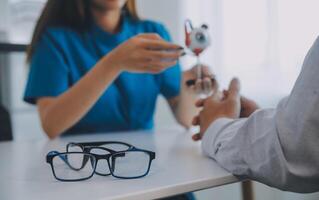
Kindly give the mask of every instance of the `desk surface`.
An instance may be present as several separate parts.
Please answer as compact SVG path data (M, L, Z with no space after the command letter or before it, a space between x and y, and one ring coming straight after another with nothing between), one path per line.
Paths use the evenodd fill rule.
M190 133L175 129L168 129L152 132L132 132L108 134L93 134L77 136L70 136L51 141L44 140L29 142L8 142L0 143L0 199L44 199L48 200L53 199L65 200L74 199L80 200L107 199L151 199L174 195L182 193L204 189L235 182L239 180L221 168L212 160L203 156L201 152L200 143L196 143L192 142ZM115 140L128 142L138 147L156 151L156 158L152 164L149 175L141 179L125 180L95 175L90 179L82 182L60 182L55 180L52 174L50 167L45 161L46 153L52 150L65 151L65 146L68 142L93 141L100 141Z

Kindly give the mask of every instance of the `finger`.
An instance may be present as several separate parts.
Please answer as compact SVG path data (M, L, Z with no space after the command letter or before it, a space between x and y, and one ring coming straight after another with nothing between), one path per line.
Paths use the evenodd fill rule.
M195 125L199 125L200 121L200 119L199 115L197 116L195 116L192 121L192 125L197 126Z
M225 100L225 96L224 95L221 91L216 91L214 94L216 93L216 95L219 101L221 101Z
M192 138L194 141L198 141L201 140L201 134L199 133L195 134L192 136Z
M200 93L203 91L203 81L201 79L197 79L195 83L195 92L199 94Z
M208 94L212 92L212 82L210 78L206 77L203 79L203 86L205 94Z
M177 61L174 61L166 62L158 60L159 61L151 60L146 60L148 61L144 61L141 65L146 72L152 70L150 71L154 70L154 72L160 72L168 68L177 64Z
M211 86L214 93L217 92L218 92L219 86L218 82L216 80L214 76L211 80Z
M222 95L223 93L222 97L222 101L223 100L227 99L228 95L228 91L227 90L223 90Z
M249 101L248 98L247 98L243 96L241 96L240 99L242 104L248 104Z
M253 108L254 110L259 108L258 104L254 101L244 96L241 96L240 99L240 101L242 108L251 108L249 109Z
M192 91L196 90L195 89L195 86L194 85L191 85L187 87Z
M200 99L196 101L195 106L198 107L203 107L204 105L205 99Z
M174 61L178 60L181 55L182 55L182 51L159 51L151 50L147 52L147 57L152 60L159 60L164 62L167 61Z
M144 34L140 34L136 37L139 37L147 39L162 40L164 39L158 34L156 33L142 33Z
M142 45L142 46L147 49L160 50L183 50L181 49L183 48L178 45L168 42L164 40L154 40L146 39Z
M238 79L237 78L233 78L230 83L228 91L228 97L231 98L236 99L240 98L239 91L240 93L240 83Z
M220 101L222 99L221 96L224 96L220 94L222 93L217 90L219 89L215 89L212 91L215 91L211 94L210 98L211 98L215 101Z
M160 61L157 62L153 61L155 62L150 62L145 66L145 70L150 71L150 73L157 74L155 73L160 73L165 70L171 67L176 65L177 63L177 61L166 62Z

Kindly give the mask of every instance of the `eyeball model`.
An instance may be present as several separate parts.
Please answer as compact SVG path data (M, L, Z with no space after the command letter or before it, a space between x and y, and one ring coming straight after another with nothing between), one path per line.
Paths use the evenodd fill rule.
M208 31L208 26L204 24L199 27L193 28L192 24L190 20L186 20L185 23L185 35L186 35L185 39L185 43L188 49L192 52L191 54L196 56L197 60L196 67L197 74L197 78L198 80L203 78L202 75L202 64L201 64L199 55L209 46L211 42L210 39ZM189 86L195 85L196 81L196 79L194 80L190 80L186 81L186 85ZM212 82L214 83L215 79L211 78ZM207 96L207 94L204 95Z
M197 56L205 50L210 44L210 39L208 31L208 26L204 24L202 25L200 26L202 27L193 28L192 24L190 20L186 20L185 23L185 33L186 37L185 42L187 47Z

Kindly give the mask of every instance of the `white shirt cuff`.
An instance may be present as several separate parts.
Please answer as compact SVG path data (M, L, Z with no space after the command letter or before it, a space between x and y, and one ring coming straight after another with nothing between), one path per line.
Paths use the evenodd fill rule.
M216 143L216 139L219 133L223 130L226 125L236 120L228 118L227 118L219 118L212 123L206 131L202 139L202 149L205 155L213 158L218 151L219 146L220 148L220 144Z

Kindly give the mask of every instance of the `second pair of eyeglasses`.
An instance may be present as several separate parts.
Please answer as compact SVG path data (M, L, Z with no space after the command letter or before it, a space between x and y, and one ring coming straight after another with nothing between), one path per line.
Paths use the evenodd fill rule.
M116 141L107 141L103 142L73 143L66 144L66 152L61 153L56 151L49 152L46 157L46 162L50 164L54 177L60 181L82 181L90 178L95 174L106 176L111 175L117 178L130 179L140 178L146 176L149 172L152 161L155 159L155 152L137 148L127 143Z

